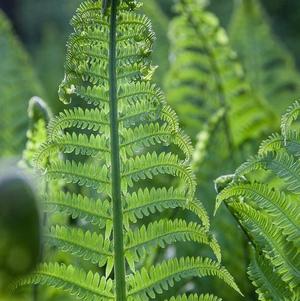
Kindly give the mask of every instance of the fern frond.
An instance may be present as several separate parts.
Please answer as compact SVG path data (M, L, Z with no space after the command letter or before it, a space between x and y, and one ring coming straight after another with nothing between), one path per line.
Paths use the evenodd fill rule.
M47 232L44 235L48 244L55 246L64 251L78 256L90 261L94 264L97 264L100 268L107 264L107 262L113 262L112 247L110 241L104 239L102 235L97 233L88 231L84 231L80 229L75 229L64 227L58 226L53 227Z
M216 258L220 263L221 259L220 247L214 237L213 237L202 227L199 224L191 222L189 224L183 220L175 220L173 221L161 219L160 221L151 223L136 230L127 233L127 243L125 246L125 255L129 263L130 262L137 262L148 253L151 252L151 248L160 247L164 248L166 245L181 241L192 241L201 244L205 244L209 246L214 253ZM135 267L132 263L131 266Z
M263 133L266 124L270 124L273 113L261 97L255 94L245 80L244 72L235 53L231 48L226 32L220 25L216 17L205 10L205 6L193 0L179 1L176 9L180 14L172 23L169 31L172 53L171 69L167 79L168 98L172 101L181 119L182 124L188 130L192 137L196 137L196 135L206 122L219 108L223 108L225 112L221 124L223 131L225 126L224 121L225 119L234 144L239 145L249 139L254 138Z
M293 122L298 118L300 111L300 103L297 101L291 105L288 109L286 113L286 114L283 115L281 122L281 128L282 134L286 142L287 137Z
M298 132L296 131L288 131L286 135L285 136L278 134L274 134L270 136L267 140L263 141L260 147L259 151L259 155L263 155L268 153L269 152L278 152L279 150L284 148L291 154L298 157L300 156L300 136Z
M175 258L164 262L159 265L151 267L149 271L143 269L128 280L129 292L129 300L135 300L140 301L149 300L149 298L154 299L157 294L161 294L175 283L183 279L194 277L200 277L215 276L226 282L230 286L239 291L231 276L226 269L220 266L219 263L213 261L207 258L181 258L179 259Z
M274 134L267 140L262 143L258 155L251 158L235 171L235 175L229 176L224 188L217 197L217 207L224 201L239 222L255 250L249 270L249 277L256 287L260 300L297 300L299 296L300 270L299 246L300 228L299 218L300 214L300 203L298 199L300 180L300 174L297 145L299 129L290 130L288 125L286 133L282 128L282 135ZM297 108L297 103L288 110L292 113L293 108ZM289 117L283 123L289 123ZM263 176L260 171L264 171Z
M154 152L155 153L148 153L145 157L144 155L137 157L129 159L124 165L124 170L122 175L126 180L129 186L133 186L133 183L146 178L152 179L154 175L162 174L166 174L179 177L186 183L187 189L186 189L189 195L193 195L195 191L195 179L190 167L181 163L176 154L168 153L162 153L158 155Z
M222 299L212 295L206 294L198 295L194 294L192 295L188 295L190 296L184 295L176 297L172 297L171 299L164 301L222 301Z
M100 301L104 301L115 300L112 292L113 284L111 280L107 280L99 275L98 273L94 274L91 272L86 273L86 272L73 266L66 266L62 264L52 263L41 265L37 271L30 276L21 280L18 285L26 286L34 284L38 284L45 285L56 288L62 288L67 291L72 295L76 296L85 301L96 299Z
M26 147L23 152L22 161L18 164L25 168L33 168L35 159L36 152L38 151L42 144L47 141L47 127L49 122L52 117L52 113L50 109L47 105L40 97L34 97L30 99L28 107L29 127L26 135L27 139Z
M274 265L284 281L288 283L291 288L297 287L300 282L300 253L298 252L298 248L294 247L292 244L287 242L281 231L274 227L271 218L263 214L246 204L237 203L233 203L229 205L245 227L251 236L254 242L259 249L263 249L266 257L270 259L273 265Z
M121 143L121 149L124 148L128 155L134 155L134 150L139 149L153 145L160 144L167 146L172 144L178 147L183 153L186 157L186 160L190 160L193 151L190 142L189 138L182 133L178 132L173 133L173 129L168 127L165 123L162 127L159 123L152 123L143 126L141 125L132 129L127 129L122 132L122 136L124 137L124 142Z
M259 155L267 154L269 152L273 152L279 150L283 147L283 139L281 135L277 133L273 134L267 139L262 142L259 149Z
M177 15L172 21L169 30L169 37L171 44L170 63L171 67L166 79L167 97L180 117L180 124L189 133L196 148L192 158L192 168L196 173L199 186L199 194L209 210L213 210L211 200L215 197L212 182L219 175L233 169L242 157L244 152L254 145L253 140L260 136L267 130L274 127L274 121L277 117L264 99L254 91L246 80L244 70L236 53L231 46L227 33L221 25L217 17L208 10L207 1L189 0L176 1L175 7ZM234 221L229 214L224 213L216 222L215 229L223 243L227 245L223 257L224 264L233 271L245 286L243 291L252 290L251 283L247 281L243 268L247 261L246 253L238 251L244 248L243 237L239 234ZM227 286L220 287L219 283L211 284L213 290L217 285L229 299L234 300L239 297L232 295ZM195 285L201 286L200 282Z
M267 300L286 301L290 300L293 301L297 301L296 296L293 296L292 292L279 276L279 275L272 270L271 266L266 258L258 254L252 256L250 265L248 269L248 273L250 278L255 286L259 288L256 291L259 297L259 300Z
M47 182L44 202L47 212L60 211L64 218L70 216L77 220L71 229L66 225L58 225L51 213L47 223L48 230L45 235L49 244L71 255L76 265L80 265L83 259L88 261L84 272L75 267L67 267L56 264L43 265L29 280L24 280L23 284L45 284L68 291L83 300L93 300L136 301L140 294L145 301L156 287L167 289L166 283L189 276L202 277L207 275L219 277L232 288L239 291L231 275L219 263L221 257L219 245L210 232L208 215L200 202L195 198L196 184L190 165L192 150L190 139L180 130L177 116L165 101L162 91L150 82L156 67L151 66L150 58L154 36L149 19L143 15L135 13L136 1L118 1L86 0L81 4L72 20L74 31L67 44L66 74L59 90L60 100L69 107L51 120L48 129L48 138L35 156L36 164ZM151 257L147 263L142 260L154 248L165 248L176 242L190 242L209 245L218 260L200 259L173 260L154 268L157 258ZM152 266L153 280L142 294L134 284L135 279L144 274L148 265ZM91 272L98 269L101 274L105 268L105 278ZM176 208L182 209L174 214L162 214ZM164 273L167 278L157 282L160 273ZM178 155L172 152L175 147Z
M180 208L184 210L188 210L196 215L202 223L204 228L208 230L210 226L208 215L200 201L194 200L188 201L185 192L179 189L174 189L172 188L168 189L164 188L160 189L155 189L153 188L149 191L148 189L142 190L140 189L136 192L126 197L126 203L124 211L124 220L127 224L129 220L134 223L138 221L136 220L157 212L161 212L165 210L170 209Z
M102 158L105 157L107 162L109 159L109 149L107 145L107 140L104 136L98 137L96 135L92 134L89 136L85 134L81 134L71 133L73 134L66 133L66 134L58 136L49 143L45 143L43 144L39 153L35 158L35 163L38 167L42 168L45 160L50 157L54 153L61 152L65 154L69 154L73 153L76 155L80 155L94 157L98 157L99 159L101 153Z
M253 171L261 169L267 169L271 171L286 182L287 189L295 193L300 193L300 163L296 160L292 156L285 152L278 152L275 154L268 154L266 155L253 157L244 164L239 168L237 169L236 173L239 177Z
M108 223L112 225L112 219L110 210L111 208L109 201L98 200L87 197L80 194L76 194L61 192L57 192L53 191L50 195L45 195L43 205L45 210L50 213L55 212L58 210L68 215L72 216L73 219L79 218L98 226L101 228L108 227Z
M47 177L50 179L55 179L58 177L64 179L68 183L72 183L77 184L81 186L86 186L94 189L99 192L107 193L109 191L110 183L108 179L108 171L105 165L100 169L96 166L91 164L87 164L77 163L74 161L65 161L59 160L51 163L47 168Z
M217 199L218 203L225 201L229 201L236 198L242 197L249 202L254 202L255 206L266 211L272 218L274 224L283 230L283 234L287 236L287 239L299 246L300 240L300 223L299 219L300 213L300 204L298 200L285 195L285 193L272 189L270 189L268 185L259 183L254 183L252 184L232 184L227 187L219 194Z

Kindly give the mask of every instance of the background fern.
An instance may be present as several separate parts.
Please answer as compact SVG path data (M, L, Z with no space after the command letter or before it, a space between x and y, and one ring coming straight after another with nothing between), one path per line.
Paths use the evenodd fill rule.
M138 4L134 1L123 1L118 5L114 0L106 7L107 2L97 1L84 1L71 21L75 31L69 39L66 66L66 74L59 91L60 99L69 107L50 121L47 141L36 155L36 164L45 173L47 184L45 199L46 208L58 210L77 219L75 227L67 227L62 223L53 223L53 217L49 214L45 236L47 244L75 256L68 266L48 259L33 275L20 281L20 285L38 284L61 288L84 300L160 300L159 294L166 300L175 294L175 300L218 300L211 295L187 296L176 285L169 294L162 294L180 280L195 277L216 276L239 292L233 278L220 263L221 257L219 246L209 229L209 220L203 207L195 198L196 183L190 165L192 150L189 140L179 128L176 114L165 102L161 90L150 82L154 70L149 59L154 38L150 22L147 18L131 11ZM163 248L178 242L189 242L207 245L214 259L194 255L179 258L175 257L159 259L152 255L157 248ZM177 208L182 212L172 219L158 213ZM156 177L168 177L167 185L156 184ZM185 217L185 211L194 215L194 221ZM177 149L178 155L171 152L171 146Z
M0 66L0 74L1 78L0 87L1 96L0 101L1 112L0 135L0 157L15 156L20 155L25 144L26 138L26 129L28 125L27 113L28 100L34 95L42 95L43 91L31 67L28 57L20 43L13 33L11 26L5 15L0 10L0 52L2 62Z
M299 286L300 276L299 253L300 247L299 243L300 225L299 221L300 211L300 203L298 197L300 184L299 179L300 173L299 158L299 128L295 129L292 124L298 117L300 110L300 105L297 101L282 118L282 134L275 134L262 143L258 155L251 158L237 169L231 183L224 188L217 197L217 208L221 202L225 201L229 209L236 217L251 243L253 251L252 260L248 271L250 279L257 288L259 300L299 300ZM223 184L218 187L222 189Z
M193 166L200 184L199 194L204 201L206 206L211 210L214 196L213 180L219 172L228 172L233 169L251 149L255 147L255 138L260 136L274 126L273 120L277 118L265 101L253 91L248 83L241 65L238 60L237 55L232 49L225 30L220 26L217 18L206 10L207 1L180 1L177 7L178 16L172 21L170 30L171 50L171 68L166 81L167 85L168 97L179 114L182 125L195 139L196 148L193 157ZM247 244L236 230L236 224L230 215L224 210L215 223L214 227L224 251L224 260L226 264L238 277L249 300L253 298L251 286L247 281L244 271L247 264ZM232 300L238 296L231 296L230 290L225 294ZM216 284L215 290L227 290Z
M268 128L272 127L272 121L276 116L265 102L264 99L255 94L247 82L242 66L239 64L236 53L231 48L225 30L221 28L216 17L205 10L205 4L199 5L199 1L182 1L176 6L180 15L173 21L170 29L171 53L172 62L170 71L166 81L167 85L168 96L182 120L182 124L192 137L196 138L201 129L205 130L199 138L200 142L206 132L206 137L217 137L212 141L223 145L227 144L227 150L222 149L219 155L228 158L229 153L238 159L238 148L246 142L260 136ZM218 113L221 108L222 114Z

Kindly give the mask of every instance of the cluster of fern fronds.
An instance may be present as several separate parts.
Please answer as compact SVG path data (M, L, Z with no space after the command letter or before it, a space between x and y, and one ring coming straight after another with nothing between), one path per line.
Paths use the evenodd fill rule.
M134 11L138 4L134 1L95 1L87 0L82 3L72 20L74 31L68 42L65 77L60 87L60 98L69 107L51 120L48 128L47 139L35 157L35 164L46 176L45 207L48 211L47 228L45 239L50 248L45 250L46 261L29 277L21 280L19 285L39 284L60 288L84 300L146 301L152 299L161 300L218 300L211 295L187 295L176 286L167 294L162 294L181 280L195 277L216 276L239 292L238 288L229 272L221 265L221 255L219 245L210 230L208 217L200 202L195 198L196 182L190 166L192 148L188 137L180 130L176 114L166 103L160 89L150 81L154 70L150 58L154 36L150 21L143 15L138 14ZM172 245L177 242L188 242L207 245L211 251L211 257L201 257L196 254L179 258L175 256L159 258L154 257L155 250ZM50 259L48 255L53 246L73 256L68 265ZM72 227L65 223L53 222L53 210L76 219L76 225ZM169 214L176 208L178 212L172 219ZM193 220L187 218L186 211L193 215ZM163 180L156 184L158 177ZM173 147L178 154L172 152Z
M252 157L237 169L234 175L220 178L217 182L218 187L221 191L217 199L217 208L224 200L228 207L237 219L250 241L253 251L252 259L248 272L250 278L257 289L260 300L299 300L300 296L299 286L300 282L300 203L299 199L300 185L300 173L299 152L300 148L299 127L294 125L300 112L300 105L297 101L287 112L282 119L280 134L275 134L261 144L258 155Z
M165 61L168 45L160 40L158 55L153 54L154 34L151 22L142 12L142 0L83 0L71 21L74 30L68 41L64 78L59 88L59 97L64 107L55 117L41 99L31 96L42 92L22 48L14 36L6 18L0 14L1 91L0 156L19 154L25 146L26 129L28 139L21 166L36 172L41 184L39 188L43 198L44 245L41 250L42 262L32 274L17 281L16 288L31 287L34 301L47 298L44 293L55 292L65 300L74 297L86 301L201 301L240 300L242 293L251 301L255 292L245 273L250 248L251 262L247 272L260 300L296 301L300 299L300 160L299 101L290 107L282 119L280 134L273 134L260 146L258 154L239 167L234 174L221 177L215 182L218 192L216 210L222 205L222 216L218 215L213 233L207 208L211 209L215 195L212 180L235 169L253 150L262 136L273 132L285 99L289 101L300 92L300 77L289 54L273 37L258 0L239 1L236 5L228 35L215 15L209 12L207 0L177 0L174 17L169 28L170 62ZM159 30L159 39L164 39L167 22L156 3L145 0L144 10L149 12ZM157 67L152 65L152 59L162 62L157 78L161 83L166 68L171 67L166 77L167 102L162 91L152 80ZM31 98L26 119L27 102ZM238 278L238 286L231 274ZM167 103L174 104L175 112ZM191 140L181 128L190 134Z

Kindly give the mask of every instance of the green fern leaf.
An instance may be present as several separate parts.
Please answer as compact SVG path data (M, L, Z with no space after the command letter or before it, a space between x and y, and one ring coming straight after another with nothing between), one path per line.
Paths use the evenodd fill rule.
M283 115L281 124L281 128L282 134L286 142L287 137L293 122L298 118L300 111L300 104L297 100L294 104L289 107L286 113L286 114Z
M286 196L284 192L280 192L273 189L270 189L268 185L259 183L254 183L252 184L232 184L227 187L219 194L217 199L218 203L232 199L241 197L250 202L254 202L255 206L266 211L274 220L274 224L283 230L283 234L286 235L288 240L292 241L298 247L300 247L300 224L299 220L300 212L300 204L298 200L291 199L290 196Z
M108 200L104 201L87 197L80 194L72 194L68 192L67 193L63 192L52 191L44 197L43 205L46 212L52 213L57 211L61 211L61 212L71 216L73 219L79 218L87 221L94 225L96 225L102 229L109 224L113 225L112 224L112 219L110 209L110 204Z
M192 200L187 203L186 195L184 191L178 189L174 190L173 188L167 189L166 188L160 189L155 189L153 188L149 191L148 189L142 190L141 189L134 193L130 195L126 196L126 203L124 211L124 221L127 225L129 222L136 223L137 219L141 219L146 216L169 209L181 208L181 209L190 211L195 214L202 223L204 228L208 230L210 226L209 218L203 206L200 202L196 200Z
M74 295L85 301L96 299L100 301L104 301L115 300L112 292L113 284L111 280L106 281L106 279L98 274L94 274L91 272L86 273L85 271L72 266L61 265L56 263L54 264L42 264L37 271L33 275L21 280L20 284L24 285L33 284L41 284L57 288L62 288L67 291L72 295Z
M215 15L208 11L208 1L188 0L180 0L175 3L176 15L169 26L170 52L170 70L167 75L166 80L167 97L178 114L180 119L180 125L187 131L196 147L192 159L192 168L196 173L199 186L199 195L209 210L213 210L211 200L215 197L212 182L219 175L233 169L243 156L244 150L250 148L254 139L260 136L269 128L274 128L274 120L277 118L264 99L255 93L246 79L244 70L236 53L231 46L230 41L226 32ZM243 237L239 234L234 221L226 211L215 223L215 230L221 242L227 247L223 255L224 264L234 272L244 286L243 291L251 293L252 288L251 283L247 281L243 268L248 259L244 252L240 252L244 247ZM211 291L217 287L231 300L237 300L238 296L234 295L229 288L213 281L209 283ZM185 250L177 250L181 255L185 255ZM201 286L201 282L195 282L196 286Z
M81 229L69 229L65 227L55 226L57 227L52 227L49 231L45 233L46 242L51 245L55 246L65 251L90 261L94 264L97 264L100 268L106 265L108 261L113 261L113 255L111 249L111 245L110 241L104 240L104 237L100 234L96 233L92 233L88 231L83 232Z
M133 11L139 6L135 1L122 1L112 0L108 2L87 0L81 4L71 22L74 29L67 46L66 73L59 90L60 98L68 108L51 120L48 131L48 138L35 157L36 166L42 173L46 182L45 201L46 210L49 214L45 236L48 243L63 252L71 255L73 266L68 267L55 263L44 264L30 277L20 282L20 285L40 284L63 289L83 300L107 300L122 301L154 298L169 287L168 283L189 277L217 276L239 293L238 288L229 272L220 265L221 255L218 243L210 232L208 216L203 206L195 197L196 183L190 164L192 149L189 139L180 129L176 114L166 103L160 89L150 82L155 68L151 66L150 57L155 36L148 18ZM155 248L165 248L177 242L190 242L209 245L218 260L197 258L175 259L159 264L155 260L145 263L145 255ZM65 217L70 216L77 219L72 228L58 224L51 214L57 210ZM183 209L178 216L171 216L167 219L161 212L175 208ZM151 279L134 284L137 278L146 273L148 265ZM185 211L193 214L197 222L191 220ZM46 252L45 261L49 263L49 256ZM174 146L178 151L178 156L173 153ZM166 278L159 279L161 272ZM83 266L84 271L76 267ZM148 282L149 288L143 287Z
M288 113L282 118L282 134L272 134L269 139L263 142L257 156L253 156L249 160L236 170L235 175L228 176L223 189L217 197L217 208L224 200L231 211L239 222L255 250L249 270L249 277L257 289L259 300L295 300L299 299L300 267L299 248L300 226L299 220L300 212L300 203L298 199L300 180L300 174L297 143L300 128L291 130L291 124L297 117L298 102L288 109Z
M286 148L287 151L295 156L299 157L300 155L300 141L299 134L295 131L290 131L284 136L279 135L281 134L274 134L264 141L262 143L259 150L259 155L263 155L268 153L269 152L273 152L278 151L281 149Z
M271 171L286 182L287 189L295 193L300 193L300 164L298 160L294 160L293 156L292 156L285 152L277 152L276 155L270 154L259 156L253 157L250 159L238 169L237 168L236 175L241 176L252 171L263 169L267 169Z
M188 224L183 220L176 220L172 221L163 219L158 222L150 223L147 227L143 226L140 229L133 231L127 233L127 240L128 242L125 248L125 255L130 262L139 262L147 253L151 252L152 248L159 246L162 247L180 241L192 241L201 244L205 244L209 246L214 253L216 258L220 263L221 259L221 255L220 248L214 237L210 237L206 231L198 224L191 222ZM132 263L131 266L135 266Z
M183 258L179 259L175 258L164 262L160 265L151 267L149 271L142 269L140 273L136 273L134 276L130 277L128 285L129 287L129 300L133 300L142 301L152 299L158 294L162 294L164 290L166 290L174 285L174 283L184 278L197 277L215 276L226 282L230 286L239 292L239 290L227 270L226 270L217 263L207 258Z
M246 204L233 203L229 205L245 227L249 231L249 235L251 235L254 242L259 249L263 249L266 257L270 259L273 265L277 268L277 272L281 275L283 280L288 283L291 288L294 288L298 286L300 282L300 255L297 248L295 248L292 244L287 242L281 231L274 227L271 218L260 212L254 209L250 206Z
M207 294L203 295L204 294L197 296L199 295L193 294L195 295L188 295L190 296L184 295L177 297L173 297L167 301L220 301L223 300L215 296ZM168 300L164 300L166 301Z
M282 281L278 274L273 272L267 259L257 254L254 256L252 256L251 262L249 267L248 272L250 278L253 282L256 287L258 287L257 292L260 300L266 300L289 301L287 300L295 301L297 300L295 296L293 296L291 292L288 288L286 284Z
M222 108L226 111L221 120L221 127L229 132L233 144L237 145L242 144L245 140L257 137L264 132L266 123L271 125L271 118L273 114L264 101L253 92L245 79L244 72L237 58L236 54L231 48L226 32L220 25L216 17L205 10L205 5L193 0L179 1L176 8L180 15L172 22L169 32L171 43L171 69L167 78L168 97L171 101L179 115L182 124L192 137L196 137L197 133L218 109Z

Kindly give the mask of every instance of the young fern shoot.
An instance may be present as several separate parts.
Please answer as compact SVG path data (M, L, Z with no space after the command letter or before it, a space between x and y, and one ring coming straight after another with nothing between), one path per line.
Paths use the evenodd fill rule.
M48 131L48 138L35 157L36 166L42 170L50 187L64 187L59 189L49 189L45 197L46 210L58 210L79 220L76 226L50 225L50 218L45 236L47 243L73 255L76 260L69 266L46 259L37 271L29 277L20 281L19 285L41 284L62 289L83 300L109 301L188 300L219 300L211 295L177 295L177 291L164 295L176 282L194 277L216 276L239 292L238 288L229 272L222 266L219 245L209 231L209 222L206 212L195 196L196 183L190 165L192 149L189 140L179 128L176 115L166 103L160 89L150 82L154 70L149 59L154 38L150 21L143 15L134 13L139 4L135 1L97 1L87 0L82 3L72 21L74 32L71 36L68 45L65 77L60 87L60 98L69 107L51 120ZM156 248L163 248L177 242L190 242L207 245L212 251L214 258L190 257L164 259L149 266L145 260ZM182 213L190 211L195 217L194 221L187 220L186 213L171 219L159 213L180 208ZM166 177L165 185L157 184L156 177ZM171 152L174 147L178 149L178 155ZM89 262L83 264L81 260Z

